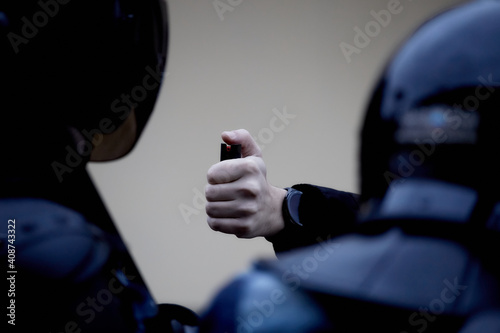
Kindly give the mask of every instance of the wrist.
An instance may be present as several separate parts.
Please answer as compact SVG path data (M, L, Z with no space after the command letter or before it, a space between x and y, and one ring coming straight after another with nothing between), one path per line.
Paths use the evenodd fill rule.
M271 186L270 190L271 194L271 203L272 207L271 208L273 213L269 215L271 216L270 224L269 222L270 227L266 236L266 237L274 235L282 231L285 227L285 222L284 217L282 211L282 206L287 194L287 190L277 187Z
M296 244L298 240L302 239L303 235L308 232L307 228L303 227L303 222L299 217L299 205L303 196L303 192L295 187L282 189L285 192L280 192L285 195L282 198L281 205L279 208L280 213L281 228L277 233L267 236L266 239L272 243L277 253L291 248L297 247L295 245L289 246L291 244Z
M282 214L284 219L285 227L286 229L287 225L292 225L302 227L303 225L300 220L299 211L299 207L301 199L303 193L297 189L290 187L284 189L288 191L282 205Z

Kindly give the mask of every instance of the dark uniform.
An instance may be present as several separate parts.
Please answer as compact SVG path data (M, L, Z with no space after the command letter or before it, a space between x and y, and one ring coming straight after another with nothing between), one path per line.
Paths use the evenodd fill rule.
M174 305L156 304L123 242L85 168L88 160L110 160L123 156L133 147L154 107L161 86L167 51L168 31L166 3L160 0L131 1L121 0L77 1L8 1L0 3L0 90L1 102L0 140L3 144L0 171L0 242L2 266L6 274L2 320L8 332L184 332L185 324L196 324L196 316L188 310ZM125 127L135 129L119 133L129 135L111 136Z

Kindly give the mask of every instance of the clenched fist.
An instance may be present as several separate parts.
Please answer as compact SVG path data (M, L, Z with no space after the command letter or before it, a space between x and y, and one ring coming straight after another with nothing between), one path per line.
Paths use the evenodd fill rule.
M266 168L261 151L247 130L241 129L222 133L222 138L224 142L231 145L240 143L242 147L242 158L222 161L214 165L208 170L207 177L208 182L205 191L207 201L206 210L208 217L207 222L213 230L236 235L241 238L251 238L259 236L272 236L284 228L284 223L281 209L283 201L286 195L286 190L272 186L268 182L266 176Z

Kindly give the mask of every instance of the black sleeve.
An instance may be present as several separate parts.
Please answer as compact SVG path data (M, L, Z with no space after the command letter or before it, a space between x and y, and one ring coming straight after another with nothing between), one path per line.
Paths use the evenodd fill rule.
M276 253L314 244L345 233L351 230L354 226L357 213L359 209L359 196L355 194L336 190L329 188L306 184L293 185L293 188L303 192L299 207L299 218L303 225L302 227L293 225L289 223L285 225L285 228L277 234L266 238L268 241L272 242Z

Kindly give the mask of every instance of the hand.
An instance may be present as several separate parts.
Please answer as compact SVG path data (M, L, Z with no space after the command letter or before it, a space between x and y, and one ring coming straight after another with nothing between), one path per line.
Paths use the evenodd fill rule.
M242 158L226 160L213 165L208 171L207 176L208 184L205 191L207 201L206 210L208 217L207 222L213 230L236 235L240 238L251 238L259 236L272 236L284 228L284 224L281 207L287 191L273 186L268 183L266 176L266 167L262 157L261 151L247 130L241 129L222 133L222 140L228 144L242 144Z

